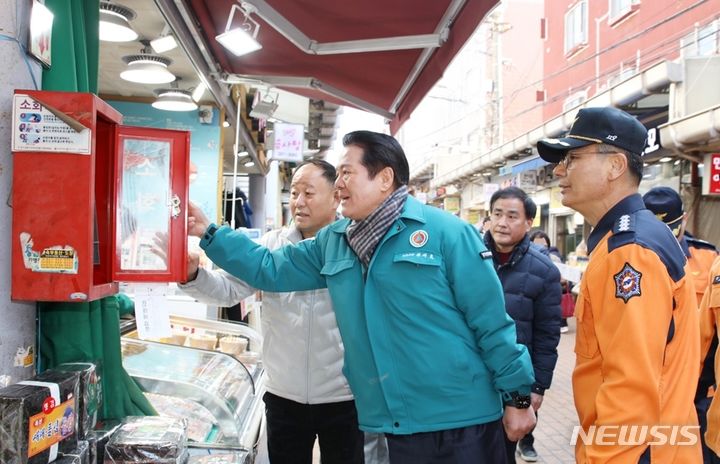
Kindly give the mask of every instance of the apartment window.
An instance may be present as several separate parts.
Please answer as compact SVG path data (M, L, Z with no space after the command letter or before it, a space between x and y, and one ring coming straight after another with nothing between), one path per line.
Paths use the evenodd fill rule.
M580 47L587 44L588 38L588 22L587 1L583 0L575 4L565 15L565 55L569 54L575 51Z
M640 0L609 0L609 6L608 23L612 24L623 19L638 8L640 4Z
M586 91L581 91L573 94L564 101L563 106L563 113L583 103L587 99L587 95Z
M717 20L705 26L698 28L693 32L687 35L681 39L681 53L682 57L692 57L713 55L718 53L718 22Z

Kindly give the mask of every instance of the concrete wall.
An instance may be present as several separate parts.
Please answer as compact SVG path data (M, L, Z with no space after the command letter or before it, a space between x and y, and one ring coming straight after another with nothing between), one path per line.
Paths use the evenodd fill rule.
M31 73L33 73L38 86L41 84L41 68L33 58L27 57L28 65L25 60L26 56L14 39L18 37L21 44L27 44L27 27L29 23L29 2L14 0L0 0L0 51L0 131L0 375L10 375L13 382L31 377L34 371L33 367L15 367L14 359L18 349L22 347L35 346L35 304L14 302L10 300L11 273L10 268L11 246L19 246L17 240L11 237L12 210L10 206L12 181L11 128L11 105L13 90L17 88L35 88Z

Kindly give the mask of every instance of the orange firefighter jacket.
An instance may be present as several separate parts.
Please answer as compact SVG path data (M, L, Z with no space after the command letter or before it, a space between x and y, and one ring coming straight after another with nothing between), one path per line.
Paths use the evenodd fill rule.
M631 425L647 426L672 424L689 428L697 438L692 445L648 444L655 440L649 433L641 443L609 445L580 440L576 441L576 463L636 463L641 456L650 457L652 462L671 463L702 462L696 415L693 401L700 366L699 321L694 289L685 275L685 257L675 237L644 205L641 196L636 194L625 198L611 209L599 222L588 239L589 264L583 276L577 306L576 365L573 374L574 399L581 426L586 433L593 427Z
M715 327L720 325L720 256L714 262L709 273L706 289L703 299L700 304L700 317L705 323L702 324L702 349L704 353L709 347L715 334ZM716 394L707 413L707 430L705 436L707 446L717 454L720 454L720 398ZM720 377L720 357L716 352L714 360L716 385ZM707 330L712 322L713 327Z

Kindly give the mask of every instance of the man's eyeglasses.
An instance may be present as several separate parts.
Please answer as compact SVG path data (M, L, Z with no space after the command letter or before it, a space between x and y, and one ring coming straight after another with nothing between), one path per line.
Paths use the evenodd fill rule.
M572 169L572 168L576 160L586 155L592 155L601 154L604 152L598 151L592 151L594 152L573 153L567 152L565 157L558 162L555 166L561 167L565 169L566 171Z

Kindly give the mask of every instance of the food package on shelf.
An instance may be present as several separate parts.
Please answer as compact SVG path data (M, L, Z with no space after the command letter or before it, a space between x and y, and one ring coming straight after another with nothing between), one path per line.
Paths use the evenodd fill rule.
M105 447L112 435L121 423L119 420L100 420L88 435L87 439L90 446L89 450L91 463L103 464L105 453Z
M90 446L88 441L79 440L77 449L67 453L60 453L58 458L55 462L55 464L96 464L95 461L90 461Z
M97 423L97 415L102 402L102 395L101 380L97 363L67 363L61 364L52 369L65 372L78 372L80 376L78 409L79 413L78 430L78 436L80 440L84 440Z
M59 452L70 452L76 449L78 444L77 433L77 400L79 388L79 374L72 372L47 371L31 380L12 385L0 390L0 462L4 464L36 464L53 462L57 457Z
M187 457L187 437L185 420L154 416L148 417L127 417L120 426L110 438L105 448L104 464L184 464Z
M218 451L218 454L213 453L208 455L200 456L191 456L186 464L246 464L252 461L250 460L251 456L247 451L227 452L229 451Z
M171 396L151 393L145 393L145 395L160 416L181 419L185 419L187 424L187 436L190 441L199 442L205 442L210 435L216 420L210 411L199 403L188 399Z

